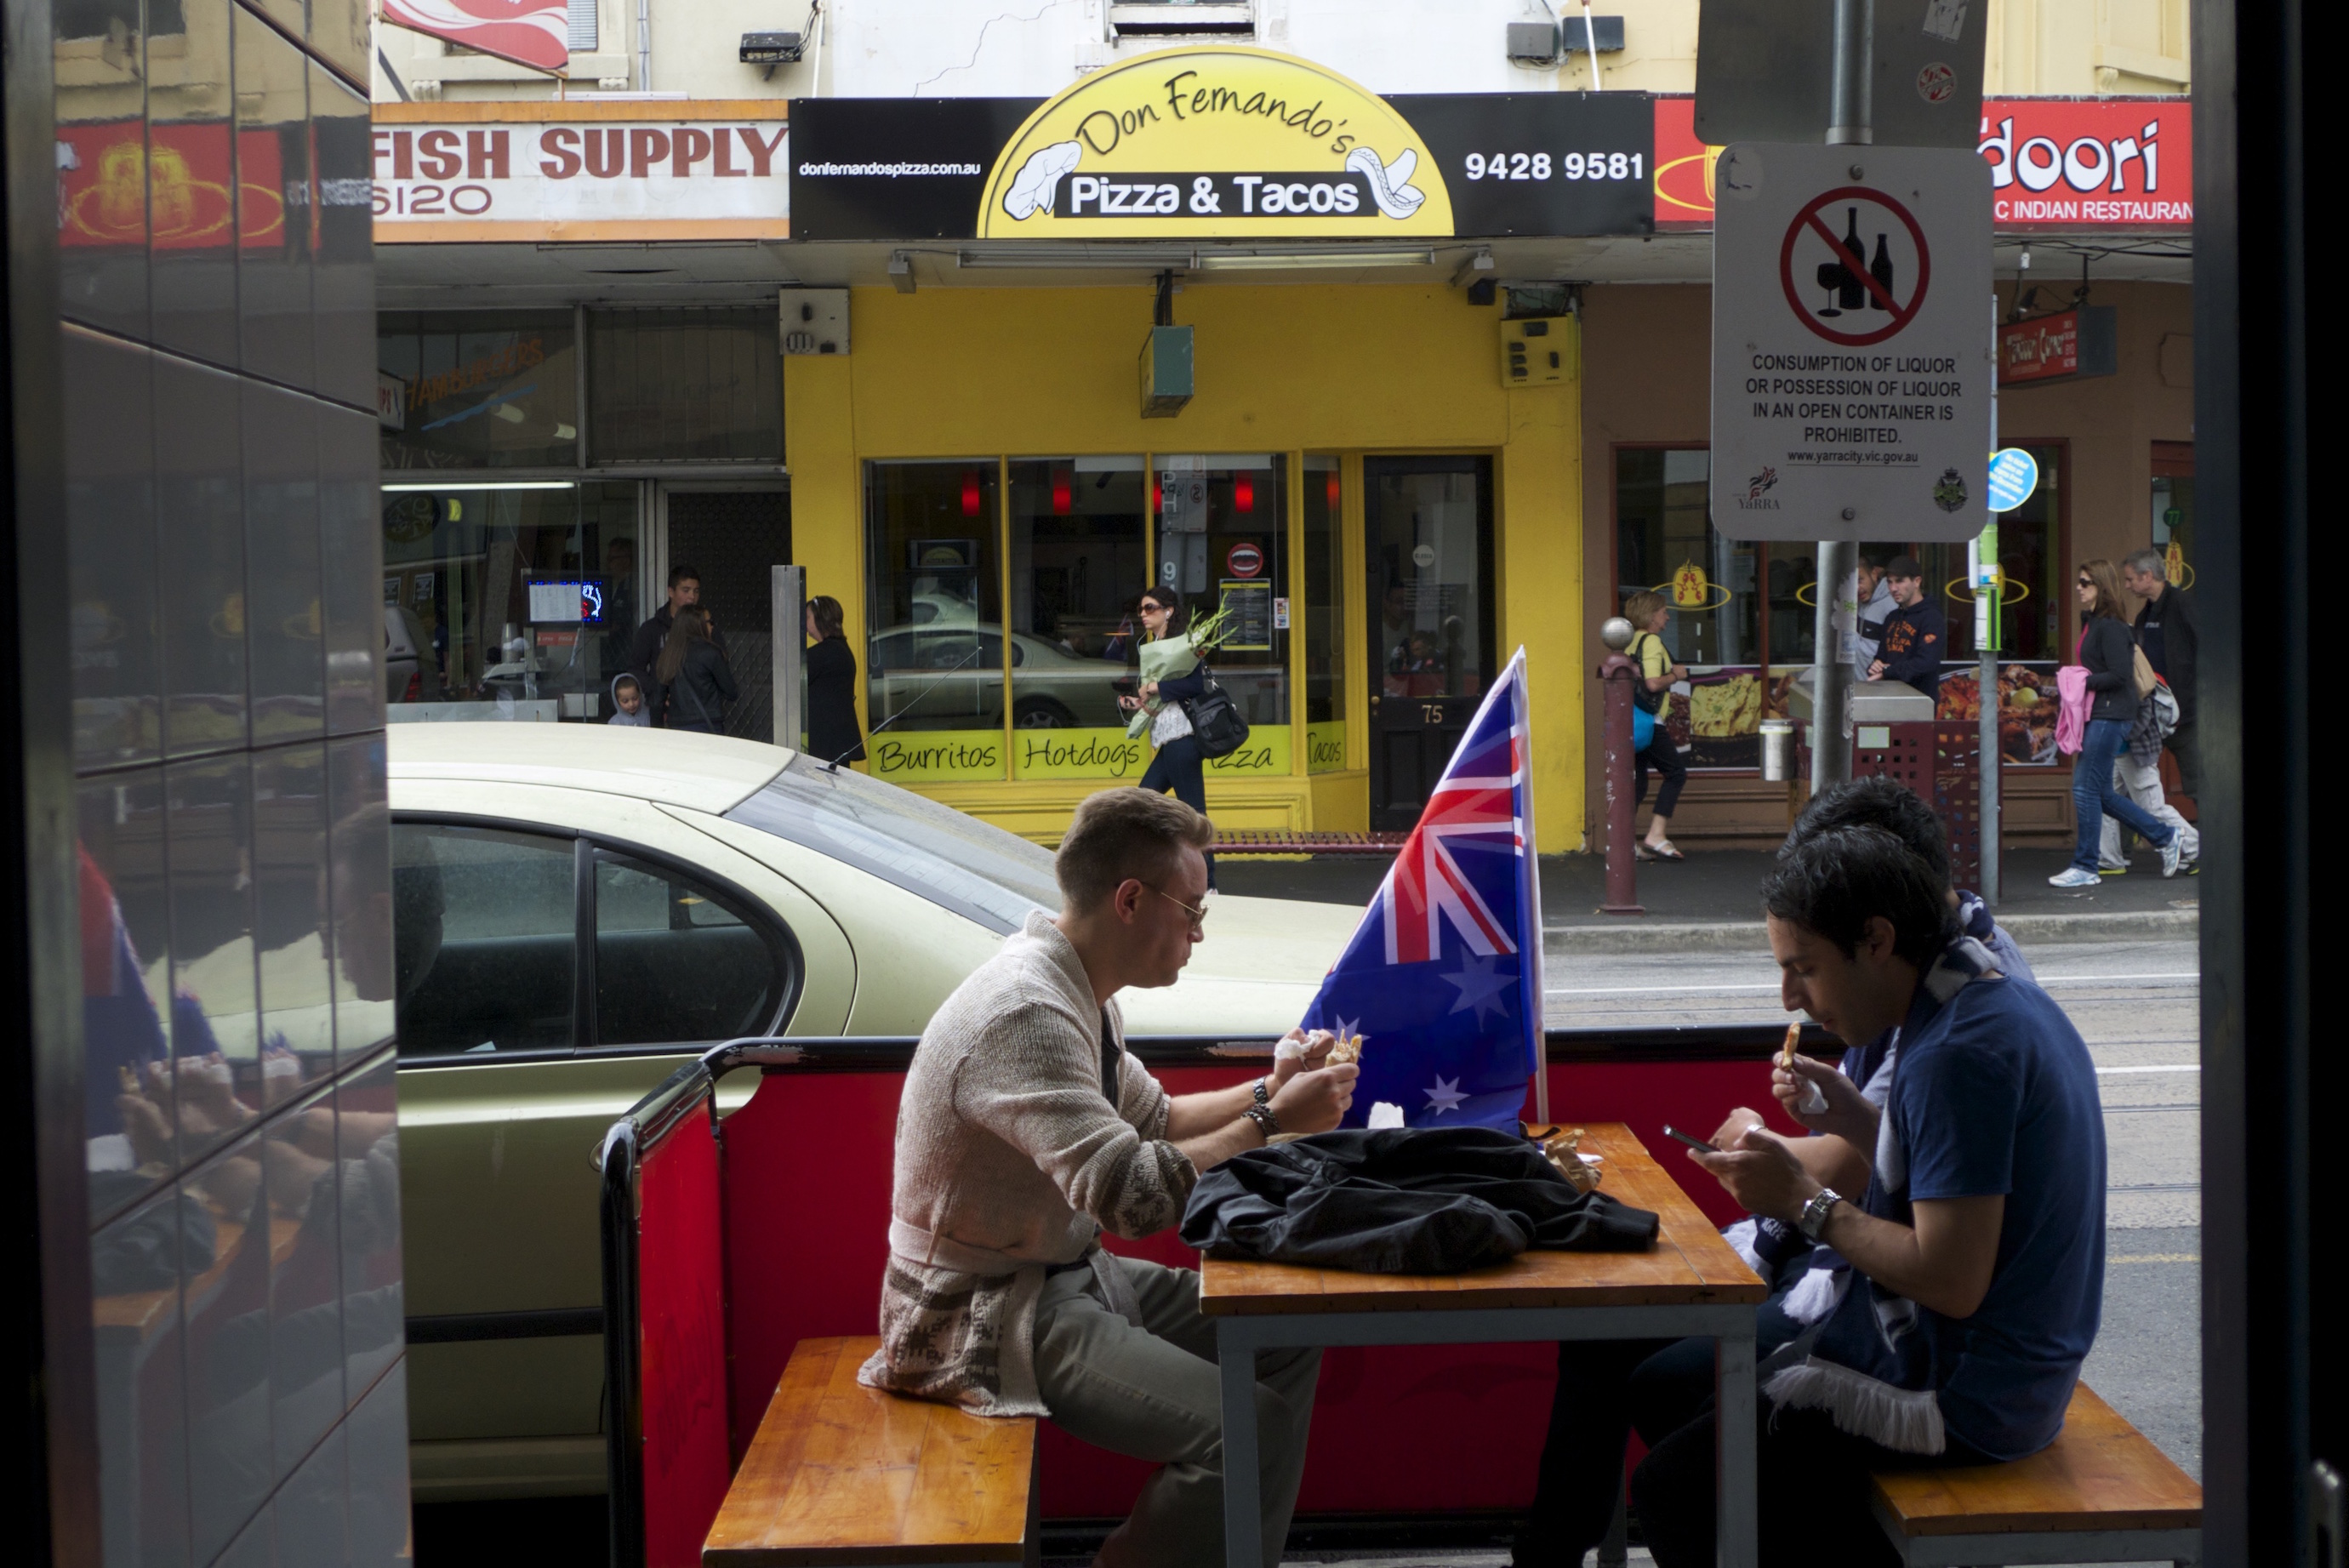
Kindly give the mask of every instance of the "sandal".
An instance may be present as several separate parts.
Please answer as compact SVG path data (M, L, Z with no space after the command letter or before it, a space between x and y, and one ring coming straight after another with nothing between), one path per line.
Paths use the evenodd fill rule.
M1645 841L1635 844L1635 861L1640 862L1650 862L1657 861L1661 858L1654 852Z
M1661 861L1683 861L1686 856L1668 841L1659 844L1652 843L1642 845L1650 851L1649 858Z

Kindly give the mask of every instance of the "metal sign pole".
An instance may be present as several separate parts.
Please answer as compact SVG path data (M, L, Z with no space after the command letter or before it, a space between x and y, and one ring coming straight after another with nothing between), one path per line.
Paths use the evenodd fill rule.
M2001 692L1998 680L1998 652L2001 638L2002 584L1996 512L1992 512L1977 545L1979 562L1973 591L1977 606L1979 793L1978 816L1981 896L1994 910L2000 903L2000 845ZM1994 355L1990 393L1991 453L1998 452L1997 381ZM1995 346L1999 304L1994 294L1992 300L1992 341Z
M1840 640L1833 622L1844 576L1857 565L1857 544L1840 539L1818 542L1815 646L1811 787L1814 795L1849 778L1850 750L1845 736L1848 677L1842 669ZM1826 142L1830 145L1865 145L1872 142L1873 0L1835 0L1831 102ZM1855 618L1861 608L1855 600Z
M802 746L805 728L803 671L805 583L803 567L780 564L771 566L772 712L772 743L795 749Z

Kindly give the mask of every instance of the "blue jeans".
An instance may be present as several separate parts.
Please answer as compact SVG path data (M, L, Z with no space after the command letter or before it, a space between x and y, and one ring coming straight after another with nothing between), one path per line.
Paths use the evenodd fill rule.
M2116 787L2114 774L2116 760L2125 746L2130 725L2122 720L2090 720L2072 776L2076 834L2073 868L2093 872L2097 870L2102 816L2110 815L2156 846L2167 847L2174 830L2140 808Z

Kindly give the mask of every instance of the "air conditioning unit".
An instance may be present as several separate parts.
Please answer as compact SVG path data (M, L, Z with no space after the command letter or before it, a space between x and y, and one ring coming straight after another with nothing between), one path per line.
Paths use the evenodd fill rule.
M1507 57L1518 63L1546 65L1554 64L1558 57L1558 26L1554 22L1538 23L1512 23L1507 25Z

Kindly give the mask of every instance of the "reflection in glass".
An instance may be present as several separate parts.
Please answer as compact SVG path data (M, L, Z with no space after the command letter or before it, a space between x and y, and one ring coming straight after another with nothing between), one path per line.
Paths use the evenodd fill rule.
M159 585L166 689L165 741L167 755L181 756L243 744L246 738L246 643L245 538L242 461L242 400L235 378L163 354L153 356L156 407L171 411L156 428L158 511L171 524L163 530Z
M1135 631L1133 605L1147 583L1143 461L1139 456L1014 461L1009 467L1013 724L1021 728L1123 728L1114 683L1126 675L1125 657Z
M394 1038L396 981L389 823L384 772L385 743L380 733L333 742L328 752L329 813L333 823L330 869L333 939L332 991L337 1064L344 1068L368 1057Z
M1380 595L1375 650L1384 696L1479 696L1489 677L1490 635L1486 614L1484 510L1486 491L1479 459L1382 459L1373 478L1368 510L1372 523L1371 581Z
M219 1553L259 1508L278 1475L272 1446L270 1298L273 1228L259 1134L244 1138L193 1172L182 1185L212 1218L216 1243L209 1255L192 1247L184 1249L181 1271L187 1320L192 1560L204 1563Z
M102 1229L92 1241L91 1276L102 1541L107 1568L179 1568L188 1563L188 1460L181 1280L183 1264L199 1273L212 1265L220 1242L213 1216L192 1193L174 1189ZM92 1191L121 1181L121 1172L93 1172Z
M141 338L147 335L147 158L143 83L145 63L140 0L56 0L51 9L55 72L55 131L60 309L67 317Z
M178 1167L177 1122L164 1019L169 997L169 912L164 872L163 799L160 778L151 770L85 783L78 791L80 948L82 978L87 1159L94 1218L110 1212L172 1174Z
M343 1415L344 1399L340 1222L335 1106L331 1089L267 1123L263 1138L264 1179L269 1212L271 1261L269 1346L274 1463L280 1477L300 1461ZM283 1524L287 1493L281 1492L278 1505Z
M160 749L155 513L151 411L152 364L148 352L94 334L70 330L60 335L65 401L66 470L75 757L82 767L153 758Z
M181 0L177 6L149 5L147 177L154 336L157 344L219 366L237 362L235 157L231 119L234 101L231 61L230 0ZM198 404L162 404L195 411Z
M645 604L638 562L637 487L632 482L465 484L427 489L406 481L380 496L387 650L386 685L392 703L480 703L506 718L607 717L609 682L626 667L628 641ZM534 598L533 583L577 585Z
M245 601L254 741L316 737L323 732L325 684L322 556L319 532L316 420L324 407L315 400L248 380L243 382L244 483L247 535Z
M401 1054L425 1057L474 1051L565 1048L571 1047L576 941L573 841L537 835L429 824L396 824L393 830L393 887Z
M170 845L172 1080L148 1092L175 1094L181 1160L189 1162L243 1130L269 1098L263 1088L268 1076L298 1082L302 1066L290 1054L266 1051L259 1028L254 934L254 855L249 763L242 754L231 760L180 765L166 772L166 817Z
M578 420L573 318L569 311L480 313L382 313L378 321L378 368L402 383L402 397L382 432L382 466L385 469L464 467L569 467L575 464Z
M788 979L781 952L732 899L672 869L607 854L595 866L596 1042L604 1046L724 1039L763 1033L774 1023Z
M1219 604L1230 612L1237 627L1213 660L1214 675L1251 726L1288 725L1288 632L1276 626L1273 599L1287 593L1285 458L1264 454L1158 457L1156 500L1159 525L1158 582L1183 593L1191 615L1211 614Z
M1347 680L1345 667L1345 614L1342 565L1342 480L1338 458L1309 455L1304 460L1302 589L1307 720L1309 727L1309 773L1341 770L1346 765Z
M233 11L236 143L237 303L241 368L281 384L308 387L316 374L311 260L313 201L307 108L308 63L301 52L266 23L241 6ZM280 0L298 13L299 0Z
M294 1070L264 1073L264 1097L274 1104L333 1071L334 1016L328 948L331 923L325 745L314 744L254 754L254 861L262 1029L268 1068L289 1061Z
M407 1568L411 1562L408 1485L408 1411L404 1359L398 1359L357 1402L347 1425L351 1486L349 1523L352 1568ZM356 1334L357 1319L354 1313L350 1320Z
M876 732L884 720L896 730L981 729L1000 726L1002 708L1002 660L997 462L986 459L967 462L872 464L868 466L868 707Z
M336 1096L336 1140L341 1229L346 1398L357 1403L395 1365L403 1349L403 1267L400 1223L400 1172L393 1057L388 1053L340 1085Z

